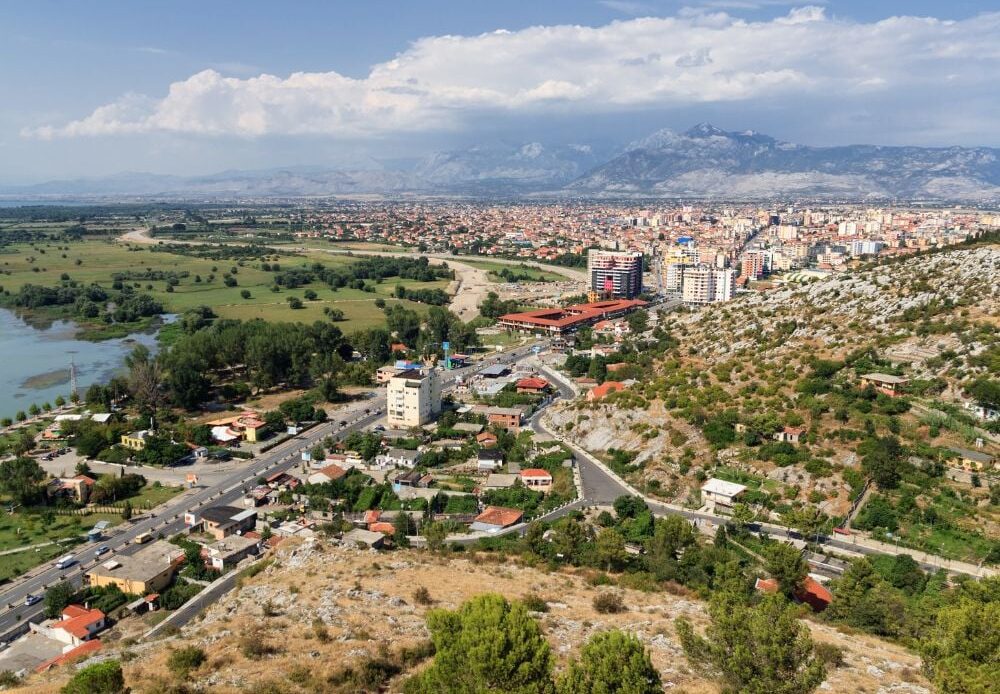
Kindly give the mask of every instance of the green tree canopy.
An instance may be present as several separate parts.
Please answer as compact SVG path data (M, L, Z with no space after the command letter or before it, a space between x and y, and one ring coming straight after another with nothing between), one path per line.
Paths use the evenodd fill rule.
M571 661L564 674L557 680L557 694L657 694L663 691L659 674L642 644L635 636L616 630L599 633L590 638L581 651L580 659Z
M758 605L749 604L742 596L728 590L719 590L713 596L709 605L711 620L704 637L698 636L687 618L680 618L675 623L683 648L692 666L720 679L726 694L806 694L814 690L826 678L824 663L816 656L808 628L797 620L795 609L780 595L766 595Z
M768 573L778 581L780 591L787 597L791 597L799 587L808 573L808 567L799 549L788 543L777 543L767 548L765 556L765 567Z
M38 501L42 495L41 483L46 477L46 473L34 459L25 457L20 457L0 463L0 489L11 496L19 504L28 504Z
M88 666L77 672L61 690L61 694L123 694L127 691L120 663L116 660L110 660Z
M408 681L404 689L409 694L477 694L489 692L504 692L510 694L551 694L554 689L551 673L552 655L538 625L521 603L511 603L498 594L483 594L465 603L457 611L433 610L428 615L427 622L436 651L433 664L424 672Z

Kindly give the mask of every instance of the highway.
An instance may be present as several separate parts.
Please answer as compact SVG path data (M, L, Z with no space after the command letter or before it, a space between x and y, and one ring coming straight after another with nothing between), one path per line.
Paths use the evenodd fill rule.
M352 432L364 429L379 420L385 407L385 396L383 392L374 398L354 403L334 413L335 420L324 422L262 454L214 485L189 491L170 504L117 526L101 541L77 545L72 551L80 562L64 570L56 569L53 563L37 567L6 587L0 595L0 640L7 641L29 621L40 621L44 604L24 605L27 594L42 596L47 588L64 580L81 586L83 574L92 567L118 554L130 555L142 547L134 544L135 537L147 531L167 537L184 529L184 513L205 507L232 504L243 497L245 487L252 486L259 477L290 469L301 462L301 454L329 435L338 441ZM532 355L531 344L510 351L490 356L465 368L442 372L442 391L451 390L457 377L467 377L494 363L518 361ZM95 556L95 549L106 545L110 551L99 558ZM347 421L342 428L339 421ZM363 409L372 410L368 415Z

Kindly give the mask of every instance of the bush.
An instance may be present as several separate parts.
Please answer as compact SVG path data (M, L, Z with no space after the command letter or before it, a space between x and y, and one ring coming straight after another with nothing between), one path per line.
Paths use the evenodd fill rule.
M206 654L201 648L194 646L186 646L171 652L167 661L167 665L171 672L176 676L183 679L187 677L192 670L195 670L205 662L206 658Z
M532 612L548 612L549 608L546 600L535 594L529 594L520 599L526 609Z
M434 601L426 587L420 586L413 591L413 598L416 603L420 605L428 605L433 604Z
M835 668L841 667L844 663L844 649L836 645L827 643L814 643L814 650L817 656L828 666Z
M239 647L242 654L249 660L258 660L265 656L277 653L279 649L266 641L258 631L254 630L245 634L240 640Z
M593 599L593 607L598 613L605 614L615 614L623 612L627 609L620 595L610 592L602 592Z
M123 694L127 691L120 663L115 660L109 660L83 668L77 672L61 690L61 694Z
M330 638L329 632L323 620L317 617L312 623L313 632L318 641L322 643L326 643L329 642Z

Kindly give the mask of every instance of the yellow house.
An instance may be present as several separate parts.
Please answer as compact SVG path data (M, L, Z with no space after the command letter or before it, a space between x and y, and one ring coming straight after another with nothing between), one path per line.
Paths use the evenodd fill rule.
M123 434L121 437L121 444L128 449L136 451L140 451L144 449L146 444L146 439L150 436L152 432L148 430L143 430L127 434Z
M116 585L126 594L143 595L159 592L169 584L176 570L184 561L184 550L162 539L155 542L133 555L118 555L95 566L85 574L88 585L98 587Z

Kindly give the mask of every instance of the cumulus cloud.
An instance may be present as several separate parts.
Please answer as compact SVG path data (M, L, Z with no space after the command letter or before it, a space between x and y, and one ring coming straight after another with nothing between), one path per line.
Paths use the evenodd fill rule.
M717 11L686 12L674 17L629 19L600 26L545 26L467 36L441 36L419 39L391 60L375 65L367 76L356 80L333 71L235 78L210 68L170 85L164 97L129 94L72 122L25 129L24 136L44 139L160 132L218 136L317 135L350 138L369 138L409 132L445 131L465 127L483 115L598 114L721 103L766 102L779 98L842 95L845 101L883 94L926 92L929 98L946 84L996 111L1000 106L994 80L1000 72L1000 13L986 13L960 22L900 16L866 24L830 17L818 6L796 8L773 20L751 22Z

